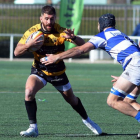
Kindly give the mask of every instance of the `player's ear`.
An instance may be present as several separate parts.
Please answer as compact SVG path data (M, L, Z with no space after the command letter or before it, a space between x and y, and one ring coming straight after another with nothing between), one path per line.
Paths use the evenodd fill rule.
M42 24L42 16L40 16L40 20Z

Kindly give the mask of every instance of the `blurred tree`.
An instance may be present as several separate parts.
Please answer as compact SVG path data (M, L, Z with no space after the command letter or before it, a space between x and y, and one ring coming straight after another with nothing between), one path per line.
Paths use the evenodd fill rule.
M13 4L14 2L14 0L0 0L0 4L8 4L6 3Z

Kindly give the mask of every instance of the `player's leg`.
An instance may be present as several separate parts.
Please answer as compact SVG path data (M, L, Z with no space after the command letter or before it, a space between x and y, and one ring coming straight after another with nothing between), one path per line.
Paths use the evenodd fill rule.
M107 102L108 105L115 109L116 109L124 114L134 117L137 115L138 111L134 109L131 105L123 100L127 94L131 92L136 86L127 80L122 77L120 77L117 81L115 85L111 90L111 92L108 97Z
M136 87L137 84L140 84L138 83L137 82L139 78L135 80L135 76L134 74L132 78L130 75L129 80L134 82L135 84L135 85L128 81L126 77L126 79L122 77L119 78L116 83L114 87L112 88L107 100L108 105L115 109L116 109L124 114L134 117L139 123L140 121L140 111L138 111L132 106L128 103L123 100L127 94L128 93L132 92ZM138 140L140 137L140 131L137 136ZM140 87L138 87L139 88L140 90Z
M119 78L115 84L113 88L112 88L107 100L108 105L115 109L116 109L125 114L130 116L135 117L135 118L139 123L140 121L140 112L138 111L134 108L128 103L123 100L128 93L131 93L134 89L140 85L140 75L139 71L140 61L139 55L137 56L133 57L127 66L124 71Z
M137 136L137 139L140 139L140 130ZM138 88L140 92L140 85ZM140 110L139 109L139 111L140 111ZM138 116L138 115L137 114L137 116Z
M55 86L55 87L62 95L66 102L70 104L72 107L82 118L83 123L96 135L98 135L102 134L102 131L100 127L89 118L83 105L80 99L73 94L73 91L70 84L67 79L66 74L65 76L64 74L63 79L67 82L69 83L59 86Z
M35 97L36 93L42 88L43 88L46 83L45 83L46 81L42 78L37 75L30 75L27 80L25 88L25 105L28 116L28 117L30 124L29 129L28 129L25 131L21 131L20 134L21 136L32 137L36 137L38 136L37 121L36 117L37 107Z
M136 110L140 110L140 104L136 101L138 96L139 96L139 94L140 92L138 87L135 88L135 89L124 98L124 101L128 103L133 106Z
M133 106L136 110L140 110L140 104L136 102L136 100L140 92L139 88L137 86L135 89L124 98L124 101L128 103ZM112 83L113 81L113 85L114 87L116 82L119 78L119 77L111 75L112 79L113 77Z
M30 124L32 124L36 123L36 115L37 107L35 97L36 93L42 88L44 87L44 85L42 81L35 75L30 75L27 80L25 90L25 104L27 112L29 118Z
M73 94L72 88L69 89L65 91L62 91L58 89L58 90L61 94L67 103L69 103L76 112L80 114L79 115L84 119L87 119L88 117L85 109L80 99ZM68 84L70 84L69 82ZM64 84L63 86L65 86Z
M48 79L47 80L59 91L67 102L80 114L82 118L87 119L87 115L85 110L79 98L74 95L71 87L71 84L70 84L66 74L64 72L62 75L56 76L52 76L48 77Z

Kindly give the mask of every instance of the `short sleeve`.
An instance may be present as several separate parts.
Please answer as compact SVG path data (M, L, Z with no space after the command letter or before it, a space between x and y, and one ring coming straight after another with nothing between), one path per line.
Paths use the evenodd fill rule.
M28 32L30 31L26 31L23 35L19 42L19 43L24 44L25 44L27 39L27 38L32 34Z
M106 40L105 39L98 36L93 36L88 42L92 43L95 47L97 50L97 48L101 48L105 47L106 43Z
M23 35L19 42L19 43L24 44L25 44L28 37L33 33L37 31L41 28L40 25L41 24L37 24L33 26L26 31Z

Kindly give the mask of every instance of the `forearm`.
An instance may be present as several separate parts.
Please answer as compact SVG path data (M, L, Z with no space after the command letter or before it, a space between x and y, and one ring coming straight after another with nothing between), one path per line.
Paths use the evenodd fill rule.
M57 55L56 58L58 60L65 59L66 58L70 58L81 55L88 52L93 49L95 49L93 44L92 44L88 42L80 46L75 47L64 52Z
M80 47L75 47L73 48L68 50L62 53L58 54L57 55L57 60L65 59L66 58L70 58L81 55L82 53L82 51L78 48Z
M84 44L83 45L72 48L66 51L55 55L56 54L46 54L47 57L41 58L40 61L42 64L49 65L63 59L68 58L73 58L73 57L81 55L88 52L93 49L95 49L94 45L91 43L88 42Z
M75 45L80 46L84 44L85 42L83 39L78 36L76 36L75 40L72 40L72 43L77 44Z
M94 46L93 45L89 43L85 43L84 45L75 47L64 52L56 55L58 56L56 57L58 61L59 60L67 58L73 58L73 57L81 55L88 52L93 49L94 49Z
M27 44L18 44L14 51L14 55L17 56L21 55L28 51L28 47L29 48Z

